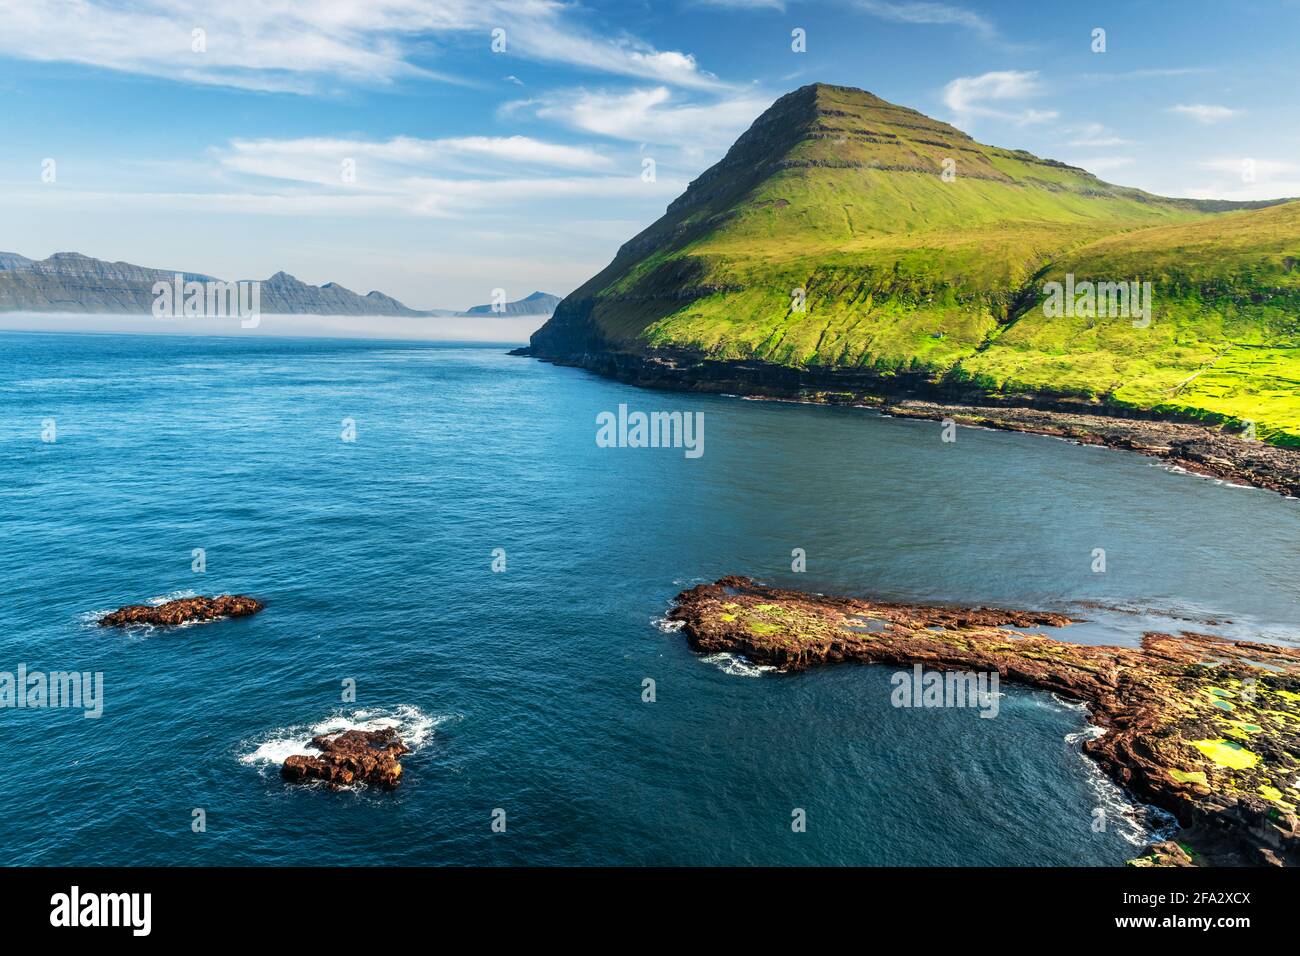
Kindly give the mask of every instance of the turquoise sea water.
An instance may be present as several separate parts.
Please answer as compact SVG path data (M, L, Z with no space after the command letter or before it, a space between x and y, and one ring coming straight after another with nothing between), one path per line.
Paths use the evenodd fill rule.
M946 445L937 424L886 419L870 412L648 391L485 349L365 342L90 335L0 334L0 669L102 671L105 713L96 721L71 710L0 709L0 864L281 864L1115 864L1132 855L1142 821L1077 751L1084 714L1044 693L1006 685L996 720L969 710L900 710L889 706L890 669L847 666L784 677L731 659L703 659L657 621L681 588L733 572L803 588L904 599L1074 609L1091 622L1068 630L1080 640L1134 642L1143 630L1183 627L1300 643L1300 502L1167 471L1142 457L1036 437L965 428ZM283 785L276 764L315 731L389 721L416 744L396 793L334 792ZM254 594L268 603L260 616L170 631L101 631L94 616L121 604L220 591ZM596 416L623 403L635 410L704 412L706 452L596 447ZM791 549L807 550L807 572L791 572ZM792 809L806 811L807 833L791 832ZM1107 572L1092 572L1095 548L1106 549ZM506 832L491 832L495 808L506 811ZM655 680L656 702L641 701L644 678ZM493 549L505 549L506 571L493 573ZM206 571L191 570L194 548L205 549ZM207 832L192 832L195 808L205 811ZM340 699L347 679L356 681L356 703ZM342 441L343 419L355 422L356 441Z

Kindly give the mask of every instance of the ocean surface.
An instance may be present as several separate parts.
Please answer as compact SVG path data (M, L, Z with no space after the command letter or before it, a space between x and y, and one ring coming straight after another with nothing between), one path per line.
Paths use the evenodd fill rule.
M1186 628L1300 644L1300 502L1172 471L1149 458L1040 437L964 428L944 444L938 423L895 420L866 411L642 390L490 349L379 342L0 333L0 670L103 672L103 717L71 709L0 709L0 864L1120 864L1163 820L1129 804L1078 751L1086 715L1049 694L1005 684L997 718L981 719L976 710L891 708L890 668L846 666L782 676L733 658L697 656L661 618L679 590L732 572L808 589L891 598L1073 610L1089 620L1062 633L1085 641L1135 643L1143 631ZM414 746L397 792L332 792L283 784L277 765L317 731L394 724ZM95 617L122 604L228 591L264 599L260 616L170 630L99 630ZM623 404L631 410L704 412L704 455L688 459L681 449L597 448L595 416ZM791 571L793 548L807 551L807 571ZM794 810L805 811L806 833L791 830ZM1106 572L1094 573L1094 549L1105 549ZM642 701L644 679L655 681L655 701Z

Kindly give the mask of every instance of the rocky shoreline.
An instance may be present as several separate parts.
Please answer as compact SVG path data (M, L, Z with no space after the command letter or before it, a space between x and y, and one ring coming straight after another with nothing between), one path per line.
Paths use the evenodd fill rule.
M795 368L757 361L719 361L673 352L651 355L580 348L572 351L541 351L531 346L509 353L533 357L559 365L578 367L641 387L743 395L751 398L870 407L896 417L937 420L951 419L959 424L1055 436L1082 443L1139 452L1200 475L1300 497L1300 450L1242 437L1239 431L1155 412L1059 396L994 396L971 386L932 382L922 373L902 373L886 378L865 369Z
M897 417L952 420L960 424L1056 436L1080 443L1133 451L1164 460L1171 465L1204 476L1274 491L1290 497L1300 497L1300 452L1244 438L1227 431L1198 424L1011 407L954 405L907 400L880 405L880 411Z
M818 665L852 661L947 672L996 672L1000 677L1086 703L1092 722L1107 731L1082 746L1109 777L1139 800L1172 812L1182 827L1174 840L1152 845L1133 865L1300 865L1300 650L1262 643L1236 642L1194 632L1145 634L1140 648L1074 644L1031 632L1035 628L1068 626L1070 618L1055 613L883 603L765 586L745 577L729 577L679 593L668 617L681 623L692 648L706 653L731 652L787 672Z

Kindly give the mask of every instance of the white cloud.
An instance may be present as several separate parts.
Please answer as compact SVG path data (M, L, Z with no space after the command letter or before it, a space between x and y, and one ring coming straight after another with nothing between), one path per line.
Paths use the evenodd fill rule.
M699 5L724 8L741 9L769 9L779 11L785 11L785 3L781 0L695 0Z
M401 181L420 172L464 169L466 162L474 172L514 173L517 167L571 169L592 171L612 169L614 161L589 147L560 145L518 135L507 137L470 136L430 140L406 137L377 141L324 138L233 140L224 151L218 150L218 160L225 169L251 175L332 186L341 184L344 161L350 161L358 179L365 175L380 192L386 183Z
M884 0L855 0L855 5L866 12L889 21L919 24L950 25L966 28L986 39L994 39L998 31L988 19L977 13L961 7L939 2L888 2Z
M1072 147L1095 148L1102 148L1127 144L1129 141L1117 135L1102 123L1090 122L1082 125L1062 128L1062 134L1072 137L1067 144Z
M1300 197L1300 180L1274 181L1269 183L1241 184L1231 187L1226 187L1221 185L1189 187L1181 191L1183 195L1195 199L1243 201L1252 201Z
M1253 200L1287 198L1300 196L1300 162L1262 157L1222 157L1198 161L1192 165L1198 169L1207 171L1210 175L1193 187L1183 189L1182 193L1193 198L1240 200Z
M581 169L604 169L613 166L612 160L589 148L554 144L519 135L507 137L494 137L478 136L451 138L435 141L435 146L453 153L469 154L517 163Z
M499 213L517 216L522 204L557 200L670 198L682 193L687 183L661 176L653 184L642 181L639 167L623 175L485 179L449 179L414 177L376 181L360 177L355 185L322 184L306 172L291 188L214 192L150 192L78 190L66 189L56 194L47 189L11 191L6 198L12 203L44 207L65 204L81 209L163 209L192 214L279 216L414 216L460 219L472 214ZM265 174L280 179L288 179L288 169Z
M1058 116L1058 112L1028 108L1018 111L1011 111L990 107L987 103L1003 103L1041 95L1043 90L1036 71L1013 71L990 71L978 76L955 78L944 87L943 101L956 116L958 124L967 123L973 118L986 117L1021 125L1050 121Z
M381 142L327 138L235 140L215 152L220 166L228 175L243 178L238 189L218 196L184 193L176 200L234 211L264 214L408 213L425 216L458 217L479 211L517 212L520 204L558 199L659 198L680 194L685 184L668 176L644 183L639 160L629 161L622 170L613 160L590 148L563 146L520 136L504 137L464 137L430 140L401 137ZM531 173L537 167L587 171L585 175Z
M1198 162L1196 167L1218 174L1211 181L1186 190L1186 194L1193 198L1247 200L1271 199L1300 196L1300 163L1256 157L1224 157Z
M406 77L452 80L456 79L409 62L410 51L430 38L479 34L486 50L493 28L504 28L508 55L694 88L719 88L723 84L699 68L691 54L658 50L634 38L601 38L580 25L571 6L549 0L320 0L225 0L217 5L205 0L43 0L0 0L0 54L31 60L73 62L120 71L199 83L308 94L335 82L385 84ZM203 49L196 52L194 30L202 30Z
M1270 177L1274 175L1300 172L1300 164L1293 162L1243 157L1241 158L1225 158L1200 162L1200 168L1233 174L1245 177Z
M1171 107L1169 111L1188 116L1200 123L1208 125L1222 121L1237 115L1240 111L1219 105L1195 104L1179 104Z
M739 93L706 103L678 102L677 96L665 85L622 92L577 90L563 92L536 99L508 104L507 111L529 110L540 118L590 133L634 142L670 145L690 151L708 151L729 146L772 102L769 97L751 93Z

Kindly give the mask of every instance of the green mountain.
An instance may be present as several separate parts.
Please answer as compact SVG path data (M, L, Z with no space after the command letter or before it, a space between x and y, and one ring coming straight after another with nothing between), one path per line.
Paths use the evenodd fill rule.
M530 355L609 371L691 364L701 376L713 365L760 376L794 370L792 381L867 383L881 392L986 393L1060 398L1089 406L1147 408L1223 422L1254 421L1261 437L1300 445L1300 203L1224 203L1165 198L1104 182L1083 169L980 143L951 126L860 90L815 84L783 96L652 225L624 245L611 264L565 299L531 341ZM1151 283L1149 323L1140 315L1056 314L1049 303L1050 282L1067 282Z

